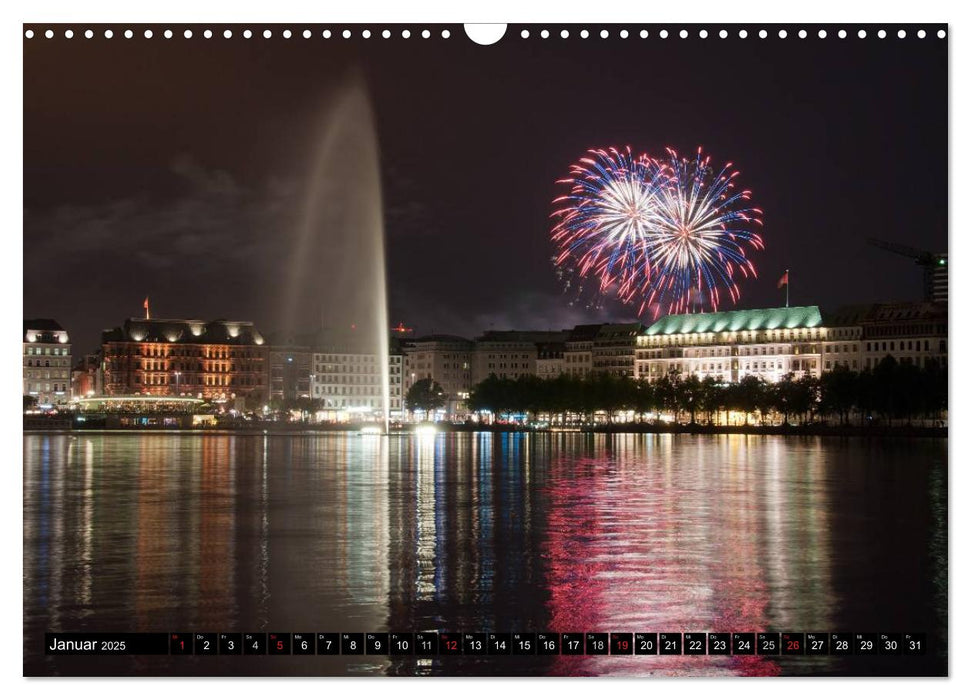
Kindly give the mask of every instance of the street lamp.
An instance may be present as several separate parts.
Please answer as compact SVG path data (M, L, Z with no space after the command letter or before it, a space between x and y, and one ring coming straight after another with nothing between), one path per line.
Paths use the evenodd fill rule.
M176 396L180 395L179 393L179 389L181 372L175 370L174 374L176 381Z

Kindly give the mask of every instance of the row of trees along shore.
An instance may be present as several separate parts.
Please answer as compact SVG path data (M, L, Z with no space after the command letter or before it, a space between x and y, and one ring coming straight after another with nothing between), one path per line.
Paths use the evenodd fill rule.
M813 423L824 417L843 425L880 419L890 425L896 422L939 418L947 406L947 369L932 361L923 369L887 356L874 368L856 372L840 366L817 377L787 375L774 384L750 374L735 384L709 377L702 380L692 375L684 378L674 373L652 382L602 373L583 377L563 375L550 380L528 375L515 379L502 379L492 375L472 389L469 404L471 411L488 411L498 416L524 415L526 420L548 419L560 423L570 415L591 422L595 413L633 412L635 422L658 420L662 413L673 414L677 422L726 424L729 411L744 414L746 425L752 415L763 425L774 415L786 423ZM414 384L405 400L408 409L428 411L441 407L446 401L440 386L428 379Z

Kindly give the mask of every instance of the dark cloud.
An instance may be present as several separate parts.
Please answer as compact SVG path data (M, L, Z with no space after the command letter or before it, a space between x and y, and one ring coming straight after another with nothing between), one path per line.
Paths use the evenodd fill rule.
M64 205L45 210L25 210L25 238L31 254L25 255L25 285L29 303L42 306L38 295L47 296L49 307L87 348L97 342L97 328L84 328L76 316L99 308L130 309L121 315L105 316L101 325L119 323L124 317L138 313L142 295L150 294L160 313L167 315L226 316L234 306L237 314L248 317L265 305L245 282L259 280L261 287L283 267L287 246L279 245L293 228L301 193L296 183L274 179L257 188L242 186L228 171L206 168L186 154L174 159L168 172L180 194L167 198L149 193L88 205ZM32 280L71 280L70 295L49 288L33 289ZM222 310L213 301L235 299Z

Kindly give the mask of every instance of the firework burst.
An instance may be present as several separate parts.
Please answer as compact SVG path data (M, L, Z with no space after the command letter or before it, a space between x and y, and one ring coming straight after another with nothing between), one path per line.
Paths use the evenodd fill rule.
M555 199L553 216L557 221L551 234L556 250L554 262L560 270L570 270L581 279L595 279L599 295L606 296L612 292L627 303L640 292L638 284L651 277L651 262L648 256L648 240L654 230L661 225L659 206L661 189L671 184L665 168L659 163L644 156L635 157L629 148L623 149L592 150L570 169L570 177L557 183L569 185L569 193Z
M554 261L558 269L582 280L595 279L598 299L613 296L625 303L639 303L638 316L649 308L655 317L662 313L685 313L695 307L717 310L725 293L735 304L741 296L736 276L756 277L756 269L747 256L746 248L761 249L764 245L756 229L761 226L761 210L747 206L752 193L736 188L731 162L717 172L700 148L694 158L681 158L670 148L662 161L645 155L634 157L629 149L593 150L570 169L570 178L558 182L569 185L569 193L554 200L552 240L556 249Z

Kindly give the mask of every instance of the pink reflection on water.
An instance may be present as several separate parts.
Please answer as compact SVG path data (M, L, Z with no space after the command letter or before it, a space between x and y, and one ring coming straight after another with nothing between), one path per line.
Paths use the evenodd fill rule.
M727 443L721 459L694 464L692 470L680 470L677 459L705 459L689 442L672 449L672 436L597 436L591 458L558 459L551 465L548 543L549 613L553 632L755 632L772 629L767 612L770 596L763 563L761 528L765 526L766 501L761 477L745 466L744 445ZM728 675L767 676L780 674L779 664L771 658L752 656L559 656L554 662L553 675Z

